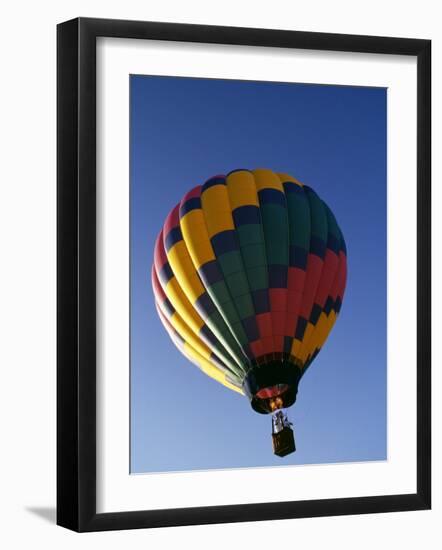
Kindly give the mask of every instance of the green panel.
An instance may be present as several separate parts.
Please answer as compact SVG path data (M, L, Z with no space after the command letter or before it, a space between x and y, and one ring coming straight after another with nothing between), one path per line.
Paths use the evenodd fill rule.
M273 243L273 244L267 246L267 260L269 265L288 265L289 262L288 245L287 241L282 242L279 236L275 235L275 237L272 232L269 237L269 241Z
M318 197L314 191L310 189L306 189L306 193L309 201L310 206L311 220L311 233L325 241L327 241L328 228L327 223L327 218L324 206L322 200Z
M234 250L220 255L217 259L223 273L224 277L226 277L230 274L243 270L243 265L240 251Z
M207 324L208 326L212 325L219 328L212 331L218 337L220 341L235 359L235 362L231 362L232 369L239 374L243 375L247 365L247 361L240 347L238 342L234 337L223 318L218 310L216 310L207 318ZM238 317L235 310L233 313L232 322L238 322ZM228 313L231 313L231 308L227 306Z
M323 205L326 212L327 218L328 232L334 236L338 241L339 242L342 236L336 220L334 215L328 206L323 202Z
M232 324L231 328L233 333L241 345L245 345L244 346L248 344L248 340L241 322L239 320L239 322Z
M260 244L255 244L251 245L245 246L241 249L241 253L243 260L244 264L247 268L251 268L260 266L264 266L267 264L267 260L264 245Z
M309 250L310 244L310 229L311 227L309 202L305 194L293 193L287 193L287 204L289 220L289 228L290 244L298 246Z
M245 246L249 244L255 244L263 242L263 235L262 228L260 224L246 224L240 226L236 229L240 242L241 247Z
M264 232L266 234L268 228L272 228L273 231L277 232L285 239L287 239L287 212L285 208L279 205L270 203L271 204L264 204L261 208L261 214L263 222Z
M218 310L214 310L208 317L207 316L206 323L211 329L214 333L214 331L211 327L215 327L217 332L221 334L223 334L226 329L228 330L226 325Z
M233 348L229 344L223 337L221 331L208 319L207 325L212 332L216 338L209 346L224 363L232 369L238 371L238 366L232 358ZM235 350L239 351L238 346Z
M235 303L240 319L243 319L254 315L254 308L253 303L251 299L250 292L241 296L235 297Z
M239 372L239 368L226 351L220 340L219 339L211 343L209 346L221 362L227 367L234 372ZM218 335L217 336L218 339Z
M288 265L289 258L288 253L288 226L287 213L286 209L279 205L273 204L264 204L261 208L266 248L267 262L272 265L277 264Z
M261 266L263 267L258 267L247 270L247 274L250 288L252 291L261 289L268 288L268 273L267 266Z
M227 328L223 329L222 336L227 339L229 336L229 335L233 337L231 332L229 328L228 328L226 324L225 327ZM238 345L236 341L235 339L236 346L237 345ZM242 351L241 354L242 356Z
M212 298L216 300L217 303L222 304L225 302L230 300L231 298L227 287L225 281L218 281L207 288L209 294Z
M240 272L235 273L226 277L226 283L233 298L243 295L249 292L249 288L247 278L244 272L240 270Z
M207 324L212 331L224 346L229 353L235 357L236 361L242 364L244 363L243 359L243 355L237 342L232 335L219 311L215 310L207 319Z
M239 318L234 302L230 300L228 301L223 303L221 307L220 306L220 310L223 316L227 319L228 323L229 327L230 326L235 322L239 322Z
M222 336L227 339L230 332L227 325L226 325L224 320L218 310L216 310L210 315L208 319L215 324L220 327L219 331Z

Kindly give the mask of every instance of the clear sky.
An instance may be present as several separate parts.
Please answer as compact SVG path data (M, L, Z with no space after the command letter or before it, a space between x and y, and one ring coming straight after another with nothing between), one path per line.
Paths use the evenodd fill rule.
M131 233L131 467L133 473L375 460L386 460L386 89L140 76L130 77ZM192 188L212 176L236 169L261 167L288 173L314 188L332 209L345 236L348 253L348 283L341 313L324 347L300 383L297 401L288 414L294 425L297 451L281 459L272 454L270 415L255 414L246 399L205 376L174 347L156 314L150 280L154 241L170 209Z

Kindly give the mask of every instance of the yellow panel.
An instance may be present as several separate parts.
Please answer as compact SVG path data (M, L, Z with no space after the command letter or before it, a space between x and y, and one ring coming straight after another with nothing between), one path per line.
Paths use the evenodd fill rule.
M259 206L259 204L254 179L251 173L247 171L242 171L238 172L234 172L227 177L227 188L232 211L240 206L251 205Z
M294 339L292 343L291 354L292 355L294 355L298 360L299 358L299 352L301 348L302 344L302 343L300 340L296 339Z
M313 336L312 342L309 346L310 350L309 353L312 353L316 347L322 348L328 337L335 323L337 316L335 312L331 311L327 317L325 314L321 314L321 318L324 315L322 324L316 328L320 329L319 330L317 335L316 332Z
M211 354L211 350L190 330L188 326L178 313L174 313L170 319L170 322L174 329L179 333L181 337L193 347L202 356L206 358L210 358Z
M308 321L303 337L302 344L301 348L299 352L299 357L303 363L305 362L308 354L308 350L306 348L309 341L313 333L315 328L313 324L309 322Z
M220 336L220 343L226 346L226 354L221 350L212 350L212 346L208 346L200 339L199 332L204 323L197 311L190 307L187 309L181 304L175 304L172 300L177 299L181 289L177 290L176 294L172 296L172 292L175 290L172 286L169 293L170 297L169 299L176 309L175 315L180 319L178 321L176 317L174 323L180 323L180 329L174 324L174 328L179 332L181 336L187 340L195 337L206 348L216 353L218 357L222 360L225 365L231 367L234 372L238 367L243 368L236 358L235 354L229 350L229 346L225 344L225 340ZM201 285L199 278L195 270L194 275L190 277L190 283L194 279ZM161 309L162 316L170 320L167 312ZM189 331L193 332L193 334L189 334ZM175 281L174 286L176 285L175 279L171 279ZM190 303L186 300L186 304ZM202 292L205 292L204 287ZM232 363L232 356L234 360Z
M189 288L192 288L192 295L194 298L193 303L195 303L201 295L205 292L205 288L202 283L196 270L188 277L188 280ZM189 292L189 298L190 296L190 290Z
M255 180L255 184L258 191L268 188L276 189L283 192L283 187L281 182L279 178L275 173L270 170L264 169L258 169L252 171Z
M174 258L184 261L188 258L188 252L184 241L183 239L178 241L167 251L166 252L169 258L170 258L171 254Z
M202 370L205 374L219 382L228 388L243 395L242 389L232 384L225 378L225 374L219 370L217 366L211 363L211 356L210 352L206 346L194 336L176 312L169 320L162 311L160 307L156 304L160 319L178 350L185 355L188 359ZM185 340L182 344L178 340L173 332L173 328Z
M171 248L167 254L169 263L174 273L177 282L181 288L175 289L175 282L173 289L168 289L171 296L172 290L176 291L174 295L169 298L175 308L187 322L191 328L198 336L199 330L204 322L196 310L193 306L198 298L206 291L194 266L186 247L184 241L180 241ZM235 370L238 366L242 369L242 364L238 359L236 355L221 334L217 332L217 327L212 327L209 321L209 326L217 336L221 345L224 346L226 353L222 355L218 354L225 364L231 367ZM184 309L182 305L175 305L175 300L179 300L181 294L180 290L185 295L184 300L187 305ZM190 315L195 317L195 319L189 318ZM191 303L190 307L187 302ZM232 364L232 357L234 361Z
M197 237L193 236L191 237L186 237L186 245L190 255L193 263L196 269L198 269L203 265L215 259L215 257L211 243L208 237L201 236Z
M337 314L332 310L327 318L327 324L325 332L325 336L323 341L325 342L329 334L332 329L335 322L337 318Z
M204 323L203 319L199 315L193 307L181 288L178 283L175 277L172 277L164 288L167 297L170 301L175 309L191 329L197 334Z
M194 265L196 269L208 262L215 259L214 253L208 236L207 229L201 209L195 209L186 214L180 221L180 225L184 240Z
M322 348L330 333L336 320L337 316L334 311L331 311L328 317L323 311L321 314L316 325L315 329L310 337L308 341L305 341L303 349L302 348L301 353L303 360L306 360L307 356L312 354L316 348Z
M289 182L291 182L303 187L303 185L300 181L288 174L284 173L278 173L277 175L282 183Z
M242 395L244 394L241 389L227 381L224 374L214 365L209 361L205 359L199 354L189 345L185 343L184 349L185 353L189 359L197 365L205 374L223 385L228 388Z
M208 234L210 238L219 233L226 230L232 230L234 227L228 193L225 185L216 185L204 191L201 196L202 208L207 226Z
M312 335L306 343L305 341L305 349L308 354L312 354L315 349L321 347L325 340L326 336L325 332L328 325L327 315L323 312L321 312Z
M184 237L184 231L190 233L194 236L199 234L202 232L207 232L207 227L204 218L203 213L201 209L194 209L189 212L183 217L180 220L180 227Z
M174 273L176 278L184 293L193 305L198 298L205 290L198 276L185 244L184 241L179 241L167 253L169 263Z

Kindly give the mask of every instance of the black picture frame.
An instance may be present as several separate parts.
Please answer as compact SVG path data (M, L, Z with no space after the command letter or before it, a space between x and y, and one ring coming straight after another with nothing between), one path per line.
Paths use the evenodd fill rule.
M169 526L387 512L430 509L431 503L431 315L430 311L431 287L431 206L431 40L331 34L276 30L82 18L58 24L57 33L58 58L57 63L57 178L58 182L57 219L57 524L79 532ZM234 505L108 513L96 513L96 185L96 37L108 37L291 48L415 56L417 60L417 410L417 493L367 497Z

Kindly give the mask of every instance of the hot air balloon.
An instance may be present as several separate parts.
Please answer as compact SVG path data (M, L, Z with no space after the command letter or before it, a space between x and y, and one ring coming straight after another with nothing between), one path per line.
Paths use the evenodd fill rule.
M285 409L295 403L300 380L324 344L340 312L347 276L346 248L342 233L331 210L311 188L289 175L264 169L249 170L239 169L225 175L219 175L190 190L168 215L156 241L152 271L152 283L158 315L173 342L184 355L207 375L231 390L247 396L253 409L258 413L272 414L272 430L273 452L281 457L295 451L293 430Z

